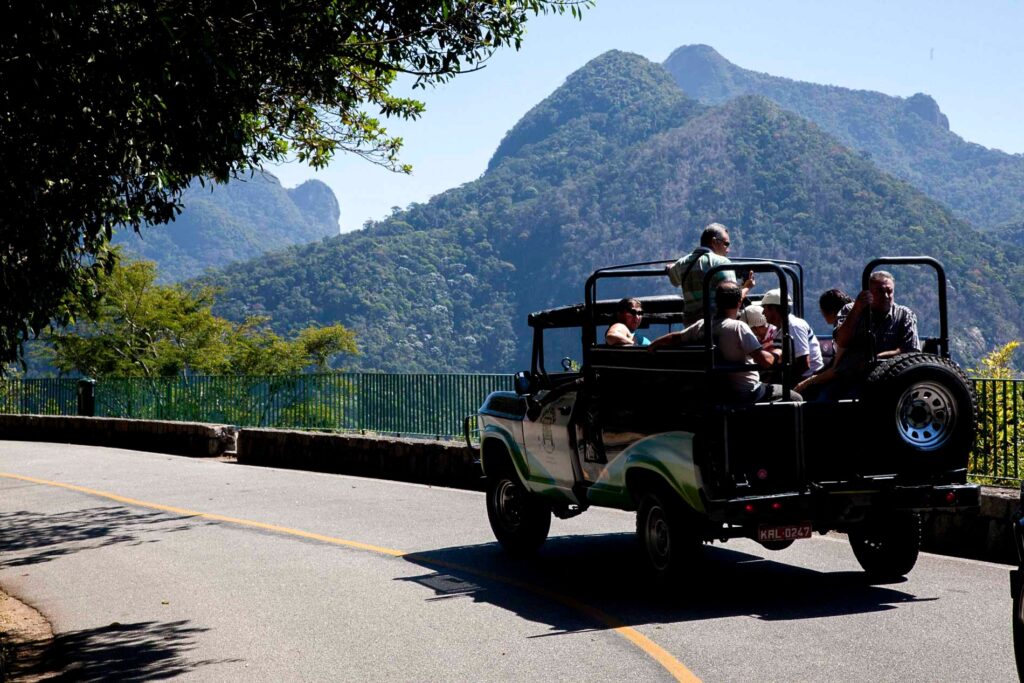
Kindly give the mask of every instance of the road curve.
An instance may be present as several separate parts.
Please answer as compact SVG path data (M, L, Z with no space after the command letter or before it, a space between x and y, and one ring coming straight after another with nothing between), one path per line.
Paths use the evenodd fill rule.
M0 585L50 618L74 677L83 680L185 677L190 680L697 680L1014 680L1006 566L924 555L907 582L869 585L842 539L816 538L775 554L745 540L711 548L699 583L659 592L646 583L632 546L632 515L599 509L553 525L552 537L535 560L514 562L494 545L479 493L83 446L0 442Z

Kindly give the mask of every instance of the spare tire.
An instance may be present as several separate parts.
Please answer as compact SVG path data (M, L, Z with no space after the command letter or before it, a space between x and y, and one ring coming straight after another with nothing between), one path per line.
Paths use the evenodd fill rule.
M867 412L867 421L874 427L872 437L881 452L898 456L908 464L932 472L966 467L969 452L974 444L976 419L976 400L973 384L955 362L943 357L924 353L907 353L879 362L870 372L865 383L862 404Z

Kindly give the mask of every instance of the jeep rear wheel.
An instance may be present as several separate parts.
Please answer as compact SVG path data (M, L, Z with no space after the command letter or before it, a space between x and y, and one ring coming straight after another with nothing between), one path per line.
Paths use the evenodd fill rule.
M521 483L515 473L504 467L494 476L487 476L487 509L489 522L497 540L506 551L515 554L527 554L536 550L546 539L550 528L551 516L551 509L528 491Z
M864 570L873 580L893 580L905 576L915 565L918 557L921 539L921 521L918 513L902 512L886 515L871 516L849 529L848 537L855 556Z
M693 524L689 523L681 505L670 492L645 492L641 497L637 515L637 536L651 570L657 579L662 580L679 577L694 569L699 559L701 541Z

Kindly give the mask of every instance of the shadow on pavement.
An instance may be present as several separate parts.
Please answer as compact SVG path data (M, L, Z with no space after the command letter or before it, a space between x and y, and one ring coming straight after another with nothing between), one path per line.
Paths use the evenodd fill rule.
M432 570L429 574L397 580L414 581L434 591L434 599L465 597L509 610L528 620L549 625L557 633L609 628L580 607L595 609L625 625L690 622L734 616L750 616L765 620L792 620L874 612L894 609L900 604L928 600L892 588L870 584L863 572L823 572L794 566L717 546L704 547L704 560L695 577L674 586L658 587L647 576L632 533L550 538L535 558L517 559L506 555L497 544L444 548L405 556L405 560Z
M41 514L23 511L0 514L0 549L3 553L0 568L33 565L85 550L123 543L134 544L157 542L157 538L146 538L151 534L186 530L197 524L212 523L175 514L118 507L100 506L51 514Z
M105 627L68 632L56 637L48 655L35 671L21 672L27 677L55 681L80 681L84 682L117 680L129 682L165 679L183 675L205 666L234 662L239 660L189 660L184 656L194 645L194 636L208 629L190 627L183 621L169 622L143 622L128 624L115 623Z

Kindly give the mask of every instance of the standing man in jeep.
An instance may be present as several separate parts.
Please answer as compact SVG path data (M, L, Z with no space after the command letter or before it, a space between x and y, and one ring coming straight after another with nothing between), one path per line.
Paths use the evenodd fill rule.
M730 248L730 237L726 227L718 223L710 223L702 232L699 247L667 268L666 271L673 286L681 287L684 301L684 324L689 325L703 318L704 306L702 294L703 275L714 266L731 263L727 256ZM737 281L734 271L721 271L715 277L712 288L725 281ZM749 272L741 288L741 301L755 285L753 273Z

